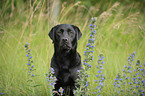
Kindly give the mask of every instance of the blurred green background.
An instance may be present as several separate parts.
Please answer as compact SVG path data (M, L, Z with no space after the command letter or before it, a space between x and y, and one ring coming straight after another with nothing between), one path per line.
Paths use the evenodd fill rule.
M141 59L141 63L145 62L145 0L0 0L0 93L4 93L4 96L13 96L28 95L31 93L26 89L28 88L26 80L27 78L27 59L25 50L24 46L26 42L30 43L31 52L33 57L34 63L36 69L35 74L39 75L41 76L35 77L35 81L42 85L35 89L38 96L50 96L50 94L45 75L48 71L50 67L50 61L53 54L53 46L52 42L48 36L48 34L52 27L55 25L63 23L71 24L75 25L79 27L83 35L79 41L77 50L81 55L83 61L84 57L83 54L85 50L85 46L89 38L89 26L91 17L98 17L96 24L98 28L96 35L95 47L94 51L94 60L92 63L93 67L90 72L91 76L90 77L91 84L90 89L91 91L95 87L93 79L95 75L95 65L97 64L98 54L103 53L105 57L104 62L105 60L104 69L104 74L106 78L103 90L102 91L104 96L107 95L114 95L113 90L113 81L117 73L122 71L124 65L127 64L127 59L128 55L135 51L136 53L135 63L137 59Z

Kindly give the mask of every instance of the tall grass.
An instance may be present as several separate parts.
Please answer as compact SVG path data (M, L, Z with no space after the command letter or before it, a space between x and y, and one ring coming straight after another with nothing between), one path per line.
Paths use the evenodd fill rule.
M13 96L28 95L31 93L25 89L28 89L26 78L27 80L27 71L24 69L27 69L27 59L24 47L25 42L30 42L31 53L33 56L33 58L36 70L34 74L41 75L33 79L35 82L39 82L40 86L34 90L36 91L35 95L48 96L50 95L49 89L45 75L47 73L50 66L50 61L53 53L53 49L52 42L48 37L48 33L52 26L61 23L68 23L76 25L81 29L83 36L79 41L77 50L81 55L83 61L84 59L83 54L85 50L85 46L89 37L89 27L91 17L97 17L98 19L96 23L98 30L96 34L95 42L94 57L95 58L101 53L103 53L105 58L104 72L105 79L104 86L102 92L103 95L114 95L113 90L114 85L113 85L115 76L118 72L122 72L123 66L127 63L127 59L128 55L134 51L136 51L136 57L135 61L140 58L141 63L145 62L145 51L144 53L145 45L145 21L144 14L139 11L136 3L132 3L125 7L123 4L108 2L103 5L109 5L100 11L96 11L100 8L102 8L102 2L95 4L95 6L88 8L83 5L83 3L79 2L72 4L70 4L67 2L62 5L59 15L59 18L55 20L53 24L51 22L51 12L54 10L50 11L45 0L40 1L36 0L32 2L23 2L16 4L19 7L12 7L11 4L14 4L8 0L7 0L2 7L0 13L0 93L4 93L3 95ZM97 59L93 60L92 66L97 65ZM90 71L90 75L96 73L95 68ZM95 88L92 82L89 88ZM93 83L93 77L90 77ZM9 12L9 9L14 10Z

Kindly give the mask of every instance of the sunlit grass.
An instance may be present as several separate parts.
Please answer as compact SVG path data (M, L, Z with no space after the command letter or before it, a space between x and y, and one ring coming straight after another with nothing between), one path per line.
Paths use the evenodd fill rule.
M127 58L130 53L136 51L136 56L135 61L140 58L141 63L145 62L145 53L144 51L145 47L144 20L144 14L140 14L136 8L135 12L131 11L132 6L128 6L128 9L124 6L120 5L115 5L105 10L99 15L91 15L98 11L94 9L92 10L88 9L79 3L74 4L70 4L70 6L62 7L59 17L54 24L51 24L51 17L47 18L48 14L45 14L45 9L42 1L37 10L39 11L35 12L26 8L20 10L12 13L14 14L10 17L6 13L6 9L2 9L1 19L0 24L1 22L0 31L0 92L10 96L15 95L27 95L31 94L25 89L28 88L26 80L27 76L27 71L25 70L27 67L26 62L27 64L27 59L24 46L25 43L28 42L30 43L31 53L33 56L34 63L36 70L35 74L41 75L33 79L38 82L42 85L35 91L40 91L36 95L49 95L49 91L45 75L50 67L50 63L53 52L53 45L51 40L49 39L48 34L52 26L56 24L63 23L67 23L77 25L81 30L83 35L82 36L78 43L78 51L82 57L82 61L84 60L84 56L83 56L89 35L89 30L90 18L93 16L98 18L97 22L98 30L96 34L95 46L94 53L94 60L92 66L97 64L97 59L99 54L103 52L105 59L104 58L105 64L103 65L104 69L105 80L104 85L102 92L104 96L110 94L108 95L113 95L113 87L114 79L117 73L122 71L123 66L127 63ZM91 74L95 74L95 70L92 68ZM90 88L95 88L96 86L91 85ZM34 8L35 9L39 3L39 1ZM93 81L94 77L90 77L92 81ZM107 11L109 13L103 13ZM33 12L33 16L31 18L32 14ZM96 8L99 8L98 5Z

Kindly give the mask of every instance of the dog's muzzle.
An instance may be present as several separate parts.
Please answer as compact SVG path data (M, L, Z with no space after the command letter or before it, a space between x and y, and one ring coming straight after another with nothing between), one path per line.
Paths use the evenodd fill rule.
M71 46L69 42L68 38L63 38L61 44L61 49L64 50L68 51L71 50Z

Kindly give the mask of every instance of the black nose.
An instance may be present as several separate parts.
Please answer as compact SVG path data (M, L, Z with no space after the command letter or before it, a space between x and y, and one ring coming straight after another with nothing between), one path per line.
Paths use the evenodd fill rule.
M64 43L65 42L68 41L68 38L63 38Z

